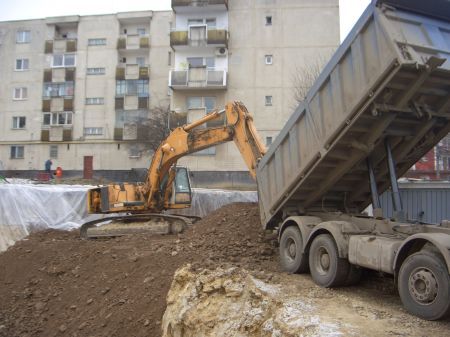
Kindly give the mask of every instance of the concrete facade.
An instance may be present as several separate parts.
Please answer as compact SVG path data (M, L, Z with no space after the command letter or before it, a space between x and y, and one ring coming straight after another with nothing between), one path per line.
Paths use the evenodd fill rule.
M57 156L53 159L54 165L73 172L83 170L83 157L93 156L93 170L125 170L149 166L152 153L145 141L132 136L151 112L154 107L170 107L172 113L184 116L186 121L194 120L215 107L221 107L228 101L241 100L253 114L261 139L268 144L274 139L295 107L294 92L296 84L292 74L321 58L328 59L339 44L339 9L337 0L172 0L173 11L153 12L149 11L90 16L73 16L24 21L0 22L0 69L3 79L0 84L0 171L33 171L43 169L44 162L57 147ZM235 181L245 181L246 166L232 142L184 158L179 162L195 172L206 172L213 182L215 172L221 171L217 179L236 175ZM136 64L149 68L148 107L141 109L139 95L124 95L123 102L118 103L116 87L120 78L137 80ZM43 95L50 71L52 83L66 82L67 74L66 68L74 69L73 110L63 106L67 97L50 98L50 111ZM56 125L43 125L44 113L72 112L72 124ZM70 54L75 56L75 66L54 67L54 54ZM26 100L13 100L13 90L25 86L29 94ZM29 58L29 70L15 71L15 63L18 58ZM16 35L21 31L31 31L30 43L16 43ZM71 52L64 51L70 39L76 40L76 50ZM122 116L137 115L127 130ZM187 75L189 80L207 78L206 84L185 82ZM47 51L47 41L53 41L53 53ZM15 129L22 121L21 116L26 117L25 127ZM148 38L148 44L140 44L141 37ZM23 157L17 148L13 146L23 147ZM191 68L189 63L204 63ZM48 136L43 135L43 130L48 130ZM124 68L122 74L116 68ZM101 73L91 75L88 71Z

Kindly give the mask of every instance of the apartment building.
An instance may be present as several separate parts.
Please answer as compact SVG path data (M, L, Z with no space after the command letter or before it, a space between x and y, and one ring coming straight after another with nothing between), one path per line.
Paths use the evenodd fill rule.
M108 172L124 172L137 167L147 167L152 152L150 146L152 135L148 132L155 108L168 110L170 100L167 88L167 75L169 71L167 56L170 51L168 24L173 16L171 11L159 12L143 11L107 15L58 17L36 20L0 22L0 72L2 76L0 87L0 169L12 175L33 177L37 170L43 170L45 159L51 158L55 167L60 165L67 174L90 174L94 170L108 176Z
M0 71L4 79L0 84L0 158L4 170L17 174L41 169L48 156L68 173L79 174L89 168L102 175L124 178L130 168L147 168L151 159L148 126L152 121L152 111L171 106L168 126L173 127L196 119L231 100L241 100L253 114L256 126L265 144L270 145L297 104L295 97L297 87L305 84L296 82L297 74L317 64L318 60L327 60L339 44L339 0L171 0L172 11L155 12L149 11L90 16L72 16L0 23ZM228 142L186 157L179 162L191 169L194 184L213 186L240 186L252 184L245 165L233 143ZM208 125L221 125L222 120Z
M242 101L253 114L256 126L263 141L269 146L297 105L295 93L299 86L297 73L317 65L318 60L327 61L339 44L339 13L338 0L200 0L171 0L174 16L170 38L170 43L174 53L174 60L169 77L169 85L172 90L171 110L176 115L172 120L174 124L195 119L216 107L222 107L227 101L236 100ZM224 183L240 186L252 183L243 160L233 143L226 143L185 158L179 161L191 169L195 181L219 187Z

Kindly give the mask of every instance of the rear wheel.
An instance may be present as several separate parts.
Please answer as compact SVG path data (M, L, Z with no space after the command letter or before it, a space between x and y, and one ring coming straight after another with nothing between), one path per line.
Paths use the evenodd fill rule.
M398 289L403 305L410 313L427 320L437 320L445 317L450 314L450 277L445 263L440 254L428 251L426 252L422 251L411 255L403 262L399 272L398 285Z
M308 261L307 257L303 252L303 243L301 233L299 229L295 226L290 226L284 230L281 236L279 248L280 258L280 262L283 270L290 273L303 273L308 271Z
M350 264L346 259L339 258L338 250L335 242L332 236L328 234L322 234L313 239L309 253L309 265L312 277L315 283L323 287L333 287L345 285L349 274Z

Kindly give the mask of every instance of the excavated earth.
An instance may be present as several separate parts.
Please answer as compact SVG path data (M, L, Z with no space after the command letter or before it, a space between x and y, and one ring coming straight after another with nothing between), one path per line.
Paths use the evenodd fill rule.
M11 247L0 255L0 337L29 336L142 336L161 337L161 324L166 305L166 298L176 270L189 263L192 273L239 266L239 270L246 270L255 278L291 293L310 304L318 314L336 318L346 325L360 327L358 335L435 336L448 336L450 329L450 321L426 322L405 313L390 279L382 278L376 274L367 275L358 286L341 289L322 289L314 285L308 275L287 275L279 271L275 245L276 237L261 230L257 205L245 203L228 205L210 214L180 235L133 236L104 240L81 240L77 232L49 231L35 233Z

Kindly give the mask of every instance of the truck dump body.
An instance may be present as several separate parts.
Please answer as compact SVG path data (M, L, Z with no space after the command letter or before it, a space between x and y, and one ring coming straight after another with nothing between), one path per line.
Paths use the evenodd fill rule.
M388 0L371 2L349 35L336 52L310 90L305 100L292 115L258 166L257 176L261 221L264 228L275 227L284 215L322 211L362 212L371 202L371 194L365 159L370 158L373 164L379 194L390 186L384 141L389 140L396 165L395 169L398 176L402 175L450 131L450 1L444 0L417 1Z

